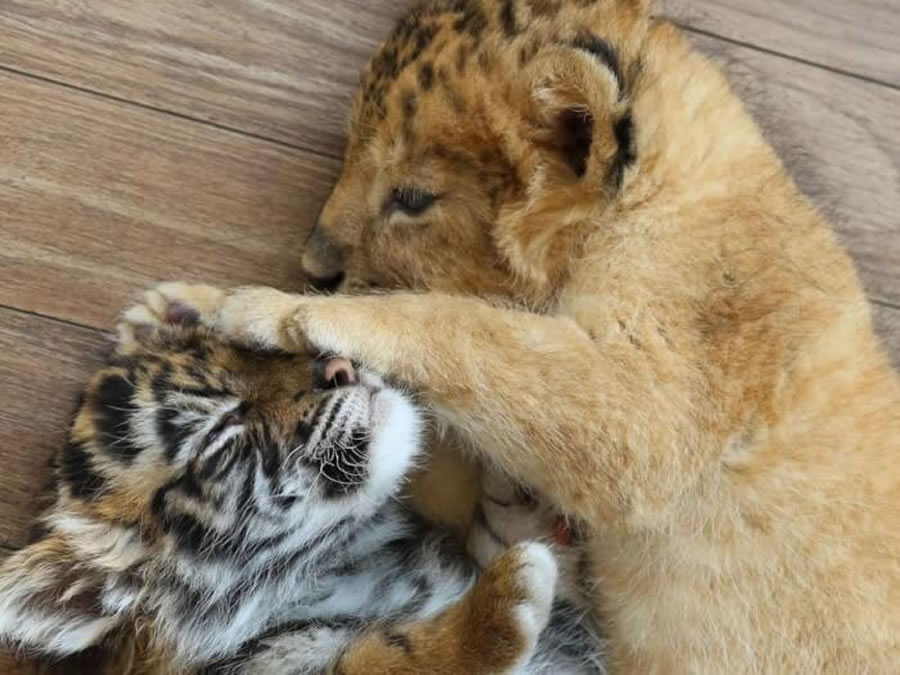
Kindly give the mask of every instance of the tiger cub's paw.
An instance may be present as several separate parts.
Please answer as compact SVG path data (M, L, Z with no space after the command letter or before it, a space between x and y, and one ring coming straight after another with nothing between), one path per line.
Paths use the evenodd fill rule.
M168 323L198 323L209 326L213 324L227 297L226 291L210 285L181 282L168 282L159 285L145 293L145 303L157 307Z
M557 564L549 546L535 542L527 542L515 546L511 552L517 555L521 566L518 571L520 584L523 594L523 599L517 610L523 632L530 632L535 642L539 633L544 629L549 619L558 575Z
M133 344L147 338L160 329L179 326L211 325L225 300L226 294L222 289L207 285L181 282L167 282L159 285L144 292L140 301L126 310L123 314L118 325L119 348L127 350Z
M529 659L537 644L538 637L549 621L557 578L557 564L548 546L534 542L525 542L512 547L487 567L480 577L474 590L470 628L475 635L493 635L492 648L509 650L510 659L523 663ZM497 639L506 635L507 639Z

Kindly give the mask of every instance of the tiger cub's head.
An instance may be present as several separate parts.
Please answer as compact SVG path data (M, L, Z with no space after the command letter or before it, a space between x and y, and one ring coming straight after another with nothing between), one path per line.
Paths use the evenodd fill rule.
M222 342L197 320L207 298L197 297L198 308L170 304L153 290L142 304L126 312L113 355L88 385L58 463L58 501L45 517L43 538L7 559L0 569L0 640L51 654L69 654L96 643L132 618L150 626L162 646L179 651L180 661L201 661L224 653L263 627L268 615L300 584L307 583L306 572L339 562L356 526L372 516L397 490L419 451L419 416L408 399L342 360L283 354L259 354Z

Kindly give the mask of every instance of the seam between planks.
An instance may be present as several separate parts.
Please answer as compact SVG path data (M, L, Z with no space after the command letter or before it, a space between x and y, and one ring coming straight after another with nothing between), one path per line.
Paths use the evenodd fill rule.
M60 324L79 329L86 330L96 333L101 336L111 336L113 331L103 329L87 324L71 320L18 307L11 305L0 303L0 310L10 311L22 315L47 320Z
M76 92L163 115L183 121L199 124L207 127L272 144L280 147L334 160L342 160L342 154L333 153L309 146L290 142L264 134L254 132L238 127L215 122L200 117L138 101L77 84L0 64L0 71L13 75L64 88ZM792 61L809 67L821 69L837 76L844 77L886 88L895 91L900 91L900 86L872 77L834 67L747 42L723 36L714 32L694 27L687 23L669 19L674 24L686 32L706 37L781 59Z
M836 75L854 79L895 90L900 92L900 85L874 77L832 66L777 50L741 40L729 37L704 29L694 27L687 23L668 19L675 25L684 31L755 51L778 58L793 61L803 65L820 69Z
M870 303L894 310L900 311L900 302L896 302L883 299L879 298L869 298Z
M195 123L221 131L264 142L284 148L309 154L320 157L339 160L343 157L319 149L286 141L240 128L215 122L199 117L138 101L95 89L0 64L0 71L9 74L60 87L83 94L166 116L183 121Z

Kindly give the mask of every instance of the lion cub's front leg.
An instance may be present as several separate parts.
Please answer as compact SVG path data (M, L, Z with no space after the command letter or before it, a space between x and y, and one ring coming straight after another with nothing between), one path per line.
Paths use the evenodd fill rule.
M589 523L616 522L654 525L675 498L691 487L721 446L723 430L703 434L688 400L695 371L676 360L658 360L647 343L641 352L620 341L597 341L571 319L493 306L481 299L434 293L394 293L385 295L321 297L299 296L263 287L230 291L214 321L225 337L253 345L297 352L306 350L332 352L363 363L367 369L414 389L445 424L467 436L470 446L511 477L547 496L560 512Z
M519 672L533 655L539 635L549 620L557 573L554 557L545 545L525 542L510 549L485 569L474 586L460 602L431 620L414 622L369 632L349 645L336 660L329 671L336 675L369 675L373 673L389 673L393 675L415 675L426 672L436 675L496 675Z

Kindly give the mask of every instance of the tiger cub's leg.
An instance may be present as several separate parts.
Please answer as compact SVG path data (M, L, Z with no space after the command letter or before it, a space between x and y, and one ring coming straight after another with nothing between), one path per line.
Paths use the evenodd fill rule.
M440 675L497 675L517 672L532 656L540 633L547 624L552 604L557 573L555 561L547 546L536 543L523 543L512 548L495 560L484 570L473 588L455 605L431 620L408 623L367 633L347 647L328 670L333 675L367 675L386 673L393 675L417 675L424 672Z

